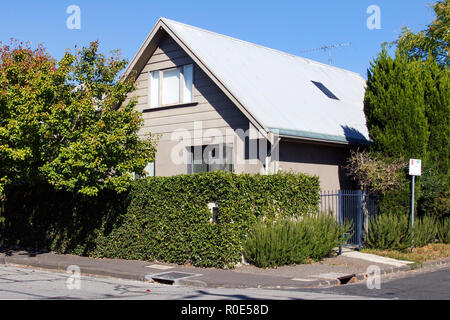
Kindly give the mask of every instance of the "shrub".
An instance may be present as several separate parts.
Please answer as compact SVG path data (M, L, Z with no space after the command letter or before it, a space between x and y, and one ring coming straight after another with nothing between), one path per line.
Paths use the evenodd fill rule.
M369 224L368 233L365 238L366 240L366 245L368 248L402 250L407 248L410 243L409 220L407 215L389 214L381 214L370 219Z
M300 216L317 209L319 201L319 178L301 174L283 173L272 175L257 175L217 172L167 177L153 177L134 181L128 193L118 196L107 194L87 199L64 191L54 192L50 186L18 191L9 190L5 212L5 221L0 229L0 243L51 250L58 252L79 254L98 257L147 260L182 264L187 263L201 267L230 267L241 261L243 243L250 227L260 217L272 222L279 217ZM218 220L211 223L211 213L207 206L209 202L218 202Z
M437 227L437 233L438 241L441 243L449 244L450 242L450 218L446 218L439 221L438 220Z
M395 214L381 214L376 217L371 219L369 223L369 231L366 237L367 241L366 246L370 248L386 250L386 249L397 250L403 250L407 248L411 245L411 239L410 216L405 214L401 215ZM448 236L448 229L449 225L448 221L442 221L442 227L435 218L428 216L424 216L415 220L414 227L414 246L421 247L433 242L437 239L446 239Z
M308 215L295 219L284 218L274 222L260 221L255 224L246 241L244 247L244 254L247 260L259 267L265 268L300 263L305 263L308 259L319 260L331 253L333 248L337 247L343 240L344 234L350 230L349 226L336 225L332 215L325 214L321 215Z
M415 221L414 226L414 246L421 247L433 242L437 239L438 227L436 219L430 216L423 216Z
M423 214L435 216L437 218L444 218L450 216L450 175L447 171L446 174L440 173L435 164L423 170L423 174L421 178L422 182L422 187L421 196L418 202L418 212Z

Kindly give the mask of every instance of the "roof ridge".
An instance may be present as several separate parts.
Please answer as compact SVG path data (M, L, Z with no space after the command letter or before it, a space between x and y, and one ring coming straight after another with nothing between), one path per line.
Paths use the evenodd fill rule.
M276 52L293 58L305 60L314 64L317 64L326 67L336 69L357 75L358 76L365 80L359 73L349 70L331 65L320 62L310 59L299 56L283 51L258 44L237 38L212 31L198 27L187 24L167 18L161 17L160 20L164 22L166 21L178 24L189 28L219 36L225 38L253 46L261 48L267 50Z

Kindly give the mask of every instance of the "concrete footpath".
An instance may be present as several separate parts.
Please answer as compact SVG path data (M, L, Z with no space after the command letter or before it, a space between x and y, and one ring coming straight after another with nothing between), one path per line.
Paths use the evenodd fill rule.
M76 266L80 271L82 275L87 275L111 277L142 281L148 281L168 284L215 288L281 288L286 289L326 287L365 280L368 267L375 265L380 268L381 275L397 272L410 270L418 266L408 261L401 261L362 253L350 250L345 250L342 255L327 258L320 262L310 264L287 266L271 269L263 269L248 265L241 265L231 270L226 270L210 268L200 268L155 262L135 261L116 259L105 259L82 257L74 255L65 255L48 252L40 253L12 250L1 250L0 255L0 264L13 265L60 271L66 273L69 266ZM428 264L445 264L450 263L449 258Z

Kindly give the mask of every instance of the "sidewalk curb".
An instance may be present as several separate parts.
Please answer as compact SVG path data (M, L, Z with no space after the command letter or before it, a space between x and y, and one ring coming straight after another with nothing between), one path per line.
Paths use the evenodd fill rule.
M299 281L298 285L248 285L244 284L240 285L231 285L226 283L216 284L208 283L202 280L188 279L179 279L174 282L175 285L204 288L231 288L282 289L322 288L343 285L338 279L315 280L307 282L302 285ZM33 267L46 270L55 270L61 272L66 272L67 267L72 264L66 263L61 263L53 264L36 261L27 261L27 259L21 258L10 257L0 253L0 264L10 265L22 267ZM146 282L150 281L142 274L124 272L98 268L87 266L82 266L82 275L89 276L96 276L109 277L130 280ZM388 267L380 270L380 276L401 272L406 272L430 267L450 264L450 258L432 261L421 264L406 265L399 267ZM354 275L347 283L352 283L367 280L369 275L366 273L360 273ZM293 279L292 282L297 284Z
M27 262L22 259L16 259L13 257L4 257L0 257L0 265L3 258L4 264L22 267L33 267L45 270L50 270L62 272L66 272L67 269L71 264L64 263L60 264L50 264L38 262ZM102 269L95 268L87 266L83 266L83 271L80 275L91 276L98 276L118 278L122 279L140 281L146 281L145 276L133 273L121 272Z
M174 285L204 288L227 288L231 289L236 288L242 288L250 289L254 288L265 289L293 289L326 287L339 285L340 283L339 279L316 280L308 282L303 286L298 283L300 285L285 286L287 285L259 285L255 286L249 285L231 285L226 283L218 284L209 284L205 281L190 279L181 279L174 281ZM20 267L32 267L44 270L51 270L65 273L67 268L71 264L63 263L53 264L31 261L21 258L10 257L0 254L0 265L3 260L5 265L8 265ZM108 277L145 282L149 281L145 276L140 274L114 271L83 266L81 274L85 276L97 276Z
M262 284L256 285L248 285L244 284L240 285L236 285L224 283L208 283L204 281L192 279L179 279L174 281L174 285L204 288L244 288L251 289L255 288L266 289L293 289L326 287L339 285L340 281L337 279L316 280L307 282L303 285L299 282L293 281L293 286L285 285L266 285ZM10 265L20 267L31 267L40 269L65 273L71 263L47 263L40 261L30 261L26 258L19 258L10 256L0 253L0 264ZM143 274L131 273L98 268L87 266L81 266L82 270L81 275L88 276L93 276L110 277L122 279L146 282L149 282L148 278Z
M450 258L445 258L447 259L426 262L424 263L416 263L399 267L391 267L385 268L380 270L380 275L387 275L395 273L412 271L415 270L424 269L428 267L438 266L450 264ZM366 280L368 278L368 274L364 273L362 273L355 275L355 277L358 281Z
M450 264L450 258L447 258L447 259L432 261L426 262L421 265L428 266L436 266Z

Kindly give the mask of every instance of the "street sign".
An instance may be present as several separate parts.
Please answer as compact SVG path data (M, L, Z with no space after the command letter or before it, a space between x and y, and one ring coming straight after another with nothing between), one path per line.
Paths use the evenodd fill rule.
M410 159L409 164L409 175L414 176L421 176L421 160L419 159Z
M421 174L421 160L419 159L410 159L409 164L409 173L412 177L412 182L411 209L411 252L413 252L414 248L414 209L415 203L414 199L415 187L415 176L420 176Z

